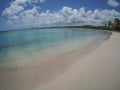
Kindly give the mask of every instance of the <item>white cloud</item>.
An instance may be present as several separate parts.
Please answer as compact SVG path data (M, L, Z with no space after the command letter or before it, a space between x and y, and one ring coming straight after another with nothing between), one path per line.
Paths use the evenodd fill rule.
M120 13L114 10L106 10L108 9L102 10L97 9L95 10L87 10L83 7L79 9L74 9L70 7L64 7L58 11L56 12L52 12L48 10L45 12L41 12L40 14L39 9L40 11L39 7L33 6L33 8L31 9L25 10L25 8L18 10L14 10L14 12L11 11L9 12L6 11L10 11L5 9L5 11L3 13L8 16L7 24L13 27L13 28L15 27L19 28L20 27L24 28L25 27L38 27L42 26L41 27L45 26L66 25L87 25L85 24L90 25L102 25L109 21L110 20L115 20L113 19L117 17L120 18ZM13 6L15 5L21 6L19 5L27 3L25 1L27 0L16 0L18 1L13 3L17 3L13 5ZM42 2L44 0L34 0L34 2L33 3L37 1L38 3L38 1ZM8 8L11 10L10 8L13 7L11 6Z
M14 0L16 1L12 1L10 5L11 6L7 8L3 11L3 15L5 15L9 16L17 14L24 10L26 4L39 3L37 2L42 3L46 0ZM40 8L40 7L39 6L39 8Z
M41 3L46 1L44 0L39 0Z
M27 0L16 0L14 1L10 4L16 5L23 4L27 2Z
M38 2L42 3L46 1L44 0L16 0L11 3L13 4L17 4L17 5L21 4L30 3Z
M23 10L25 9L21 6L19 6L15 4L16 5L11 5L10 7L5 9L3 13L5 15L6 15L10 16L18 13L22 11Z
M120 3L115 0L109 0L107 1L108 5L115 7L118 7Z

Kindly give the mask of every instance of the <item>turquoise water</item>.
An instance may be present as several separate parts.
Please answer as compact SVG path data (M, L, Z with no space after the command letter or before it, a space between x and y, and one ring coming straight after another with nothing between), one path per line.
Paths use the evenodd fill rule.
M94 40L96 40L106 35L104 31L92 30L88 30L76 28L51 28L49 29L40 29L22 30L14 31L0 32L0 67L4 67L17 66L28 64L29 62L33 62L43 60L46 58L44 57L51 57L55 55L57 54L55 53L61 53L65 52L65 48L67 52L73 49L81 46L86 43L88 44L89 43ZM70 45L69 48L67 48L68 44ZM62 52L62 47L64 48L64 49ZM52 49L52 55L51 52L51 47ZM61 46L63 45L67 45L65 46ZM78 43L79 41L79 45ZM70 43L72 44L69 44ZM57 49L59 50L56 50Z

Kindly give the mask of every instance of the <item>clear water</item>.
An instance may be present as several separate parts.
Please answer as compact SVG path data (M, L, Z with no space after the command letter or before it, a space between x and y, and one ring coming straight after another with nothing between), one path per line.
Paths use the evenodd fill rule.
M0 67L13 67L25 65L30 63L30 62L34 63L33 62L45 60L45 58L52 57L56 55L56 54L60 54L71 50L78 47L85 45L85 43L87 44L104 36L105 34L105 32L96 30L88 30L76 28L51 28L49 29L37 29L12 31L4 32L0 32Z

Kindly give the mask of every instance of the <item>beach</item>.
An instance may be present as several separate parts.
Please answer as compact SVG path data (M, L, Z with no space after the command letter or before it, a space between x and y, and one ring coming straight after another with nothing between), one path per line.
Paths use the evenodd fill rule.
M76 49L62 55L57 56L51 60L48 61L28 68L22 68L14 70L5 71L1 71L0 74L0 90L120 90L120 42L120 33L112 32L112 34L109 39L103 40L105 41L100 41L100 40L96 43L91 44L91 46L84 46L86 47Z

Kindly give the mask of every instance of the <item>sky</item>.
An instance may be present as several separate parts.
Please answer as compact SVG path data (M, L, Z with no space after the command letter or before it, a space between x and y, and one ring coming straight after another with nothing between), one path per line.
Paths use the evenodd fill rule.
M18 29L36 27L43 27L54 26L73 25L103 25L109 21L113 21L115 17L116 18L120 18L120 0L0 0L0 30L5 30Z

